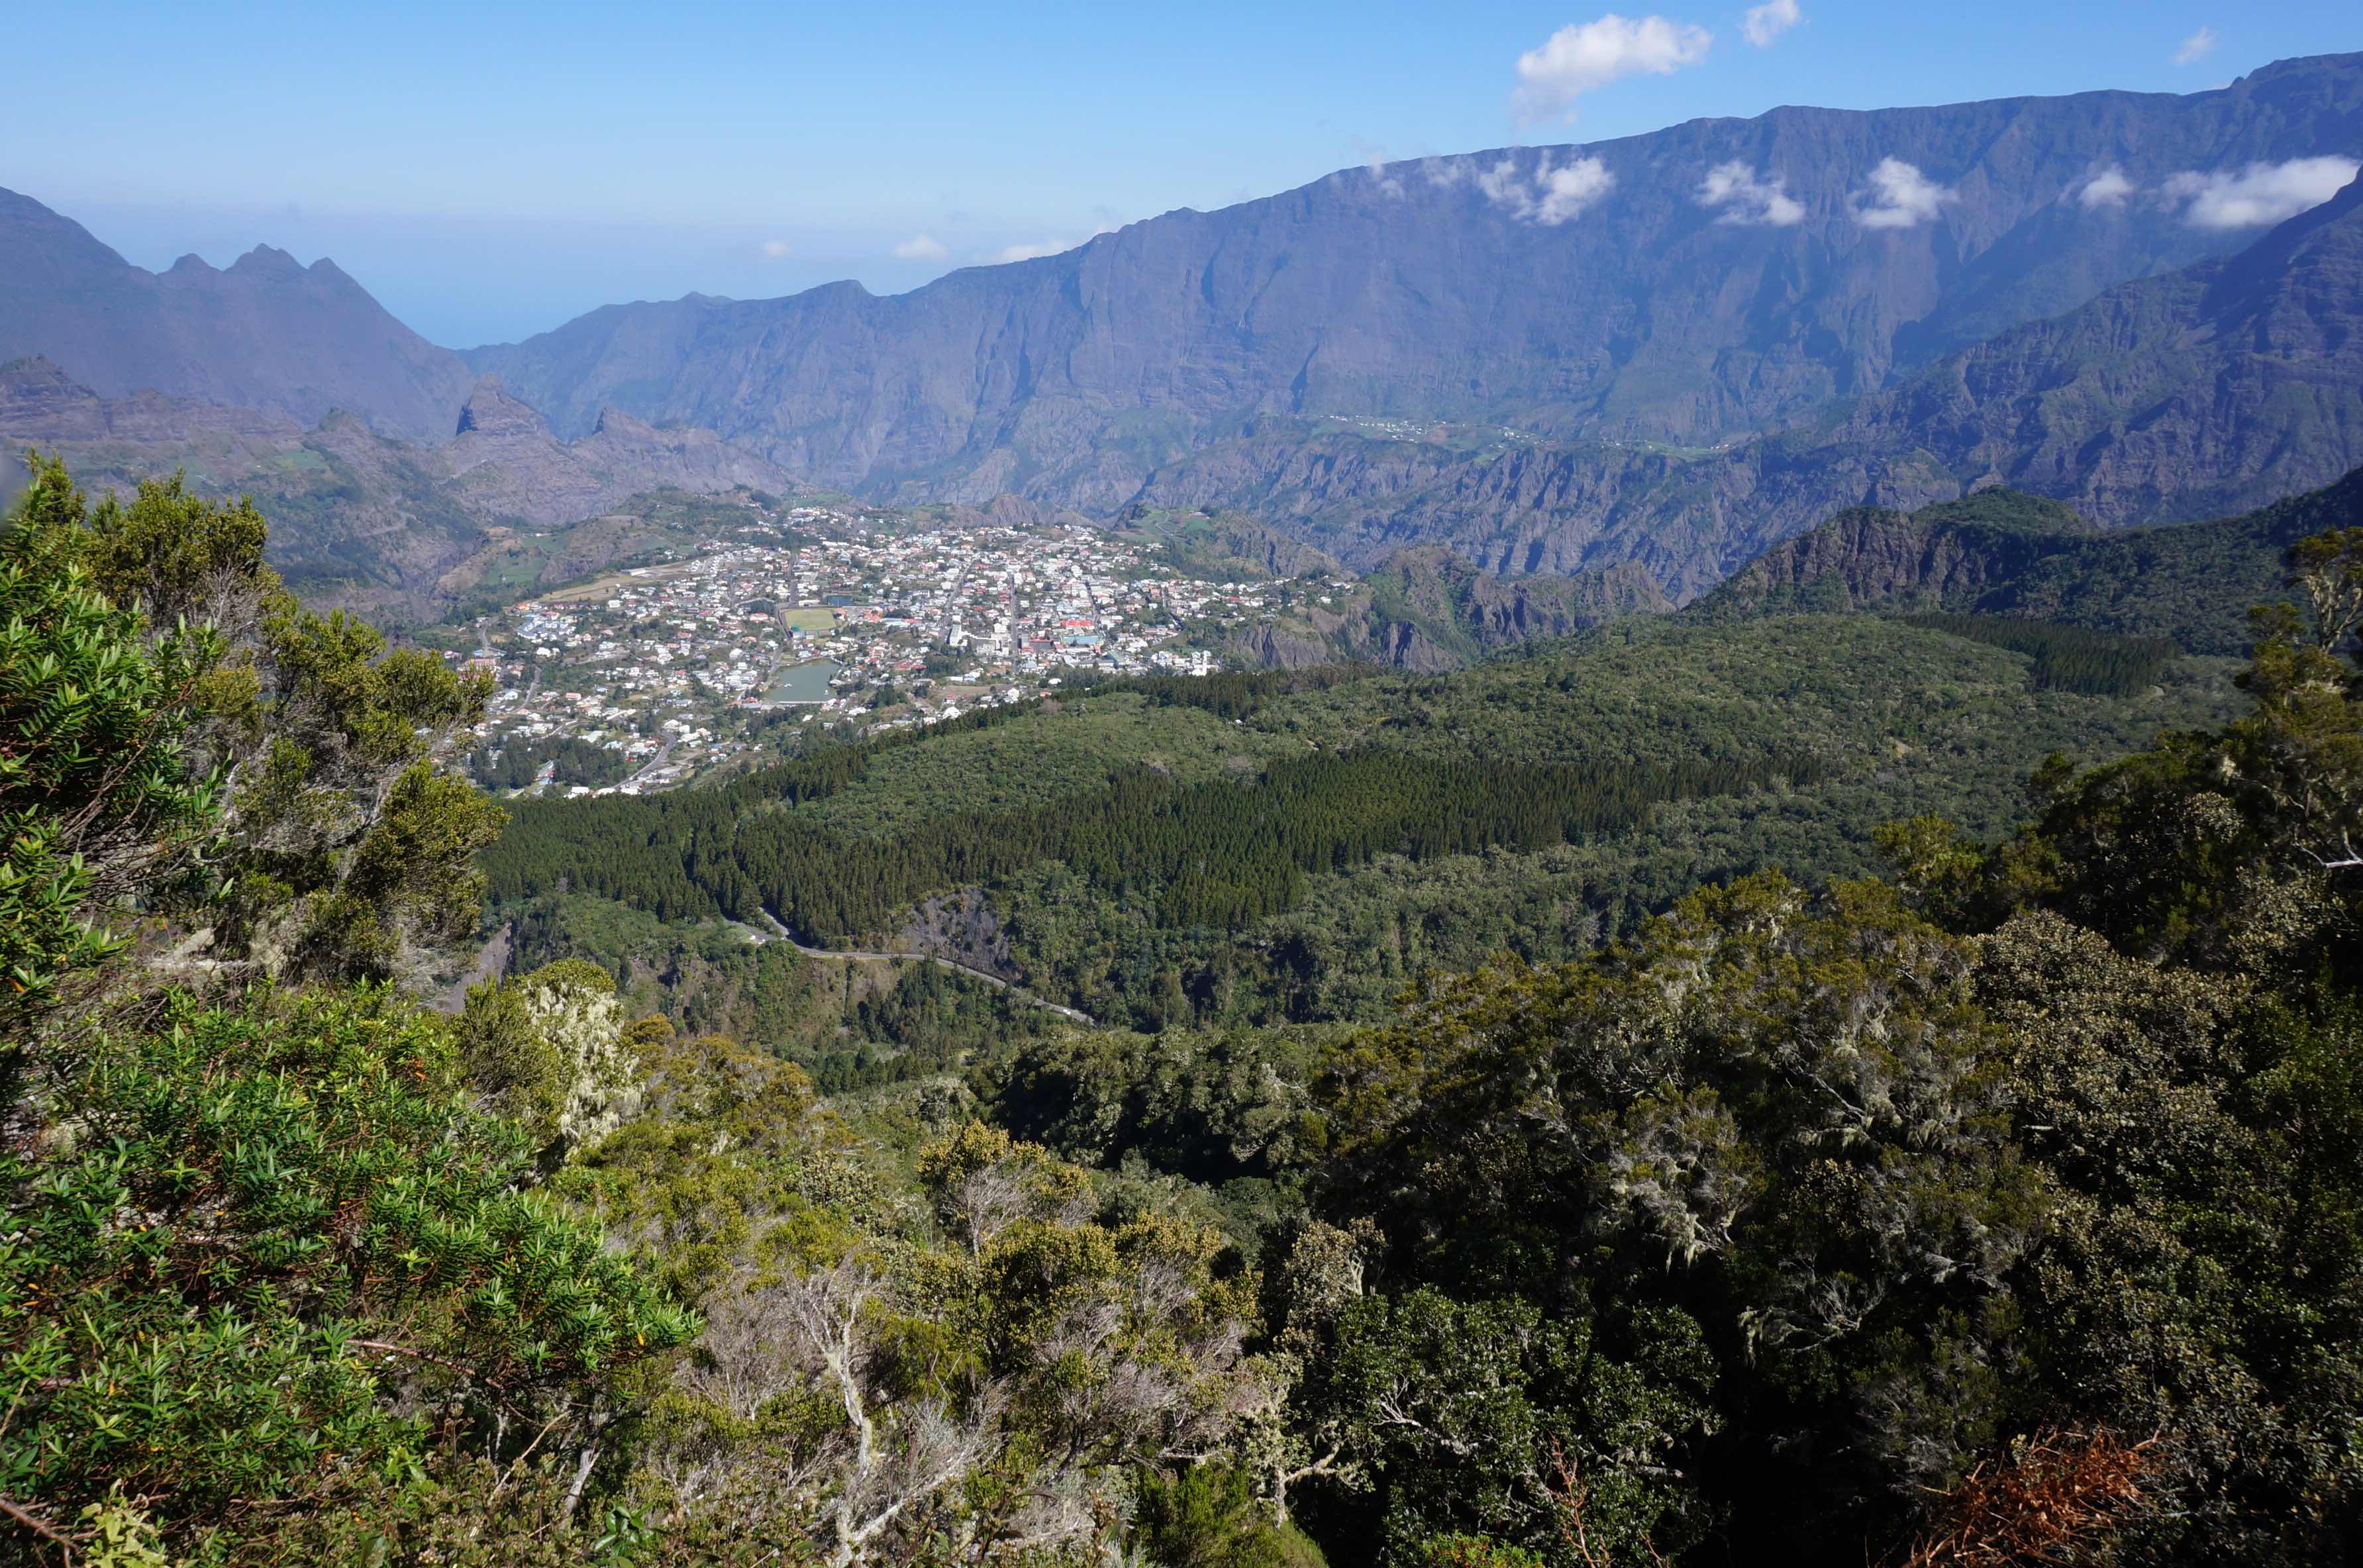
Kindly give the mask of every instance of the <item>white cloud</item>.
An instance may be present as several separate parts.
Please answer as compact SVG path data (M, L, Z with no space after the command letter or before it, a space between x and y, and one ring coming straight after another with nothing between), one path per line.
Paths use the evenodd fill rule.
M1057 238L1037 242L1014 244L1004 248L991 258L994 262L1006 263L1033 259L1063 253L1076 248L1103 235L1115 232L1116 226L1109 222L1101 222L1082 240Z
M1744 31L1749 42L1759 49L1769 47L1782 34L1803 20L1797 0L1769 0L1764 4L1755 6L1745 12Z
M1513 115L1521 126L1573 117L1575 100L1582 94L1629 75L1665 74L1704 59L1713 37L1704 28L1652 16L1631 20L1612 12L1586 24L1562 27L1539 48L1523 52L1515 64L1518 83L1512 98Z
M1509 206L1522 217L1531 207L1532 200L1512 158L1505 157L1490 168L1478 171L1475 176L1478 189L1494 204Z
M783 259L793 255L793 249L789 242L780 239L772 239L763 242L759 248L761 255L768 259Z
M2118 166L2113 164L2087 182L2078 193L2078 200L2085 210L2122 209L2137 188Z
M2359 163L2352 159L2334 155L2292 160L2279 165L2255 161L2237 172L2180 172L2168 178L2162 191L2170 203L2184 203L2183 220L2193 227L2228 229L2277 224L2328 200L2357 177Z
M2197 62L2213 51L2218 42L2218 37L2212 28L2202 26L2180 43L2172 56L2173 63L2180 66L2187 66Z
M946 259L949 254L949 248L930 236L921 234L893 246L893 253L895 258L907 260L938 261Z
M1854 216L1858 225L1869 229L1903 229L1936 219L1942 205L1957 199L1955 192L1928 179L1916 165L1891 157L1882 159L1869 175L1864 190L1857 194Z
M1357 138L1353 145L1363 159L1363 165L1381 193L1399 198L1403 193L1400 179L1388 171L1389 167L1384 146L1364 142Z
M1599 158L1574 157L1567 165L1555 167L1550 153L1545 152L1530 179L1520 172L1514 159L1506 156L1490 167L1474 169L1472 177L1481 193L1518 219L1555 226L1573 219L1615 187L1615 177ZM1460 175L1441 176L1432 170L1429 178L1438 184L1458 184Z
M1058 254L1075 248L1078 242L1062 239L1055 239L1038 242L1013 244L1003 248L993 257L997 262L1005 263L1038 259Z
M1784 178L1760 179L1754 169L1743 160L1732 160L1710 169L1697 193L1698 204L1711 210L1720 209L1717 223L1735 225L1795 226L1806 216L1803 204L1786 193Z
M1579 216L1583 210L1609 192L1614 186L1614 178L1597 157L1573 160L1569 165L1552 170L1547 160L1537 178L1539 199L1532 215L1537 222L1555 226Z

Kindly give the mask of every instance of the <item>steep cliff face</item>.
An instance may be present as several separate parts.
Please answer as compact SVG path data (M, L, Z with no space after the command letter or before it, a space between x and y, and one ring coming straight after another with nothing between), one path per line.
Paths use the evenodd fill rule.
M2076 548L2099 532L2094 525L2062 504L1998 489L1910 513L1878 507L1850 507L1803 536L1778 546L1736 573L1692 609L1694 615L1719 620L1799 610L1975 609L1987 595L2015 583L2041 560Z
M2004 483L2057 496L2110 525L2204 517L2326 483L2363 459L2363 179L2319 206L2286 222L2238 254L2110 290L2079 311L2016 329L1946 361L1835 424L1834 443L1859 449L1910 441L1937 455L1965 483Z
M2063 316L2018 327L1933 366L1900 387L1843 405L1788 431L1709 454L1516 441L1472 449L1443 440L1384 440L1274 421L1159 471L1143 489L1148 504L1241 505L1364 568L1409 541L1435 540L1494 570L1565 571L1638 560L1678 597L1691 597L1776 544L1854 504L1909 511L2000 484L2055 498L2113 528L2223 514L2322 486L2363 461L2363 180L2229 256L2116 287Z
M1313 635L1302 630L1286 630L1266 623L1244 632L1233 639L1226 650L1250 664L1274 668L1295 669L1359 658L1383 663L1367 635L1359 639ZM1339 622L1338 631L1342 634L1346 622Z
M0 441L16 450L46 442L80 445L113 442L136 447L149 444L183 443L193 448L217 444L225 450L249 454L241 461L276 449L302 435L303 427L291 418L250 409L204 403L148 392L119 399L104 398L47 357L33 356L0 362Z
M1644 570L1631 565L1570 577L1496 577L1436 547L1400 551L1350 590L1335 591L1333 582L1320 583L1318 592L1299 593L1280 623L1255 626L1235 640L1232 650L1253 663L1294 668L1333 661L1364 661L1418 671L1446 671L1530 640L1563 635L1625 615L1667 613L1672 606Z
M1166 563L1186 575L1206 581L1283 580L1335 574L1345 569L1335 558L1235 509L1155 509L1138 505L1126 510L1115 526L1154 540ZM1000 504L1007 506L1016 499L1004 496Z
M1765 554L1682 613L1698 619L1725 620L1802 611L1942 610L2064 622L2110 632L2172 638L2191 652L2236 657L2251 644L2248 607L2286 597L2284 551L2298 538L2363 517L2363 468L2331 485L2245 513L2211 521L2102 534L2058 503L1996 490L1909 514L1880 508L1855 508Z
M119 399L103 397L48 359L35 358L0 364L0 444L19 454L28 447L61 453L86 490L128 491L140 480L181 472L198 492L222 496L252 494L272 520L272 560L288 578L304 585L350 584L353 602L400 610L407 584L428 582L481 544L484 520L448 496L432 450L383 436L351 415L335 413L309 430L291 418L148 392Z
M460 357L412 333L329 259L305 268L284 251L259 246L222 271L189 255L161 275L132 266L75 223L27 196L0 190L0 359L41 355L70 367L83 382L104 396L125 399L144 391L280 414L309 426L341 407L383 432L428 442L448 439L472 378Z
M1718 454L1685 455L1598 445L1566 447L1525 442L1471 453L1448 445L1305 433L1275 425L1158 472L1144 486L1143 499L1157 504L1240 505L1364 570L1409 546L1433 542L1494 572L1569 574L1629 561L1644 567L1677 600L1693 596L1755 556L1851 504L1872 504L1907 510L1961 494L1964 484L1930 454L1907 444L1899 449L1829 446L1792 437L1749 443Z
M1338 173L1301 189L1211 214L1176 211L1037 261L959 271L909 294L876 299L850 283L761 303L702 298L605 308L535 339L470 353L568 435L587 432L602 406L709 426L811 478L889 498L983 500L1003 490L1104 512L1124 505L1147 474L1268 415L1498 422L1546 438L1708 444L1744 436L1841 398L1865 395L1992 333L2080 304L2105 287L2235 249L2249 236L2197 223L2162 199L2091 205L2080 194L2105 170L2153 193L2177 174L2352 150L2363 102L2363 56L2274 66L2220 91L2186 96L2100 94L1866 113L1784 108L1752 120L1704 120L1592 147L1510 149ZM1875 174L1907 164L1917 204L1882 206Z
M1470 657L1540 637L1559 636L1631 613L1663 613L1673 607L1647 572L1631 564L1570 576L1503 576L1482 571L1441 547L1429 546L1395 552L1367 578L1374 616L1384 624L1414 627L1446 652Z

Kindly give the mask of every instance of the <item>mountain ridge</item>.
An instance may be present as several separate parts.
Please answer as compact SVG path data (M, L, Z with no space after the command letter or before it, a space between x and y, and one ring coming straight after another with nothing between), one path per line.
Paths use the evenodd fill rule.
M2102 632L2171 638L2189 652L2233 657L2246 653L2254 638L2248 606L2287 597L2284 553L2298 539L2363 516L2363 466L2329 485L2239 514L2191 523L2105 533L2056 502L1998 489L1909 513L1874 507L1850 508L1801 536L1778 545L1681 613L1686 619L1716 622L1792 613L1937 611L2062 623Z
M2218 254L2237 242L2150 202L2095 215L2069 201L2076 183L2117 162L2151 186L2178 171L2315 155L2363 139L2363 56L2283 62L2217 92L2184 96L2110 93L1869 112L1785 108L1751 120L1703 120L1595 146L1517 149L1334 173L1298 189L1205 215L1184 209L1134 224L1056 257L951 273L911 293L879 297L841 283L774 301L611 305L533 339L467 351L571 435L604 403L714 428L819 481L887 499L981 500L1001 490L1093 510L1120 507L1149 472L1259 413L1503 419L1548 436L1714 441L1792 417L2000 330L2080 304L2105 286ZM1950 193L1928 222L1876 231L1855 221L1864 181L1884 158L1913 160ZM1701 178L1735 160L1799 207L1794 225L1735 224L1702 201ZM1610 182L1589 213L1567 215L1543 207L1548 172L1592 158Z
M90 338L98 368L56 354L101 395L199 399L322 429L340 407L379 434L462 448L445 480L487 491L474 505L534 520L612 499L603 457L695 490L725 482L843 488L870 499L1121 516L1137 509L1242 510L1366 573L1403 548L1437 545L1491 576L1573 575L1637 562L1681 602L1777 543L1853 504L1914 509L1999 484L2065 497L2110 526L2217 515L2324 482L2363 459L2363 197L2356 183L2278 226L2209 226L2179 179L2242 179L2266 159L2349 168L2363 141L2363 53L2278 62L2222 89L2185 95L2107 92L1861 112L1793 106L1581 146L1501 149L1352 170L1209 214L1177 208L1050 258L956 271L902 296L838 282L775 301L682 300L606 305L536 339L451 355L409 335L338 267L260 245L223 270L191 255L151 275L30 198L0 193L0 260L31 261L0 272L0 355L26 335ZM1879 172L1907 156L1926 210L1873 219ZM191 438L230 440L227 425L186 415ZM497 464L467 458L497 437L509 445Z
M701 494L786 486L788 475L702 430L658 429L622 414L574 443L559 442L537 414L491 385L473 389L448 441L432 447L386 436L351 414L335 410L310 428L283 415L143 391L120 400L104 397L46 357L0 362L0 445L60 451L88 490L129 491L139 480L179 470L200 494L252 494L283 526L273 529L273 564L314 595L404 620L432 618L439 580L516 526L551 528L587 520L634 496L669 489Z
M77 223L22 193L0 189L0 361L39 354L74 367L78 378L103 395L123 399L145 391L276 414L311 426L342 407L380 430L422 441L444 440L473 380L460 357L421 337L383 309L350 275L325 258L307 268L284 250L259 244L222 270L187 254L161 274L134 266Z
M2363 460L2363 177L2323 204L2265 232L2239 253L2119 285L2061 316L2023 325L1930 367L1904 385L1821 411L1814 421L1714 453L1515 441L1471 449L1439 441L1386 440L1278 422L1159 469L1143 489L1148 503L1244 506L1348 561L1365 566L1406 541L1443 541L1490 569L1572 571L1628 558L1645 563L1678 598L1689 599L1777 543L1853 504L1912 511L2000 483L2066 500L2109 526L2192 520L2253 507L2328 483Z

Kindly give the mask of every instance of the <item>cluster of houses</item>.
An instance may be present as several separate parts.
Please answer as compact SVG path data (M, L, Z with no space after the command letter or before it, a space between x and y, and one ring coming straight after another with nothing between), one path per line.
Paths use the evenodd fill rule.
M1268 582L1205 582L1179 575L1145 542L1086 526L915 525L912 515L802 506L762 515L730 539L710 540L691 558L615 572L582 586L527 600L478 625L479 646L466 667L493 673L497 691L474 743L487 754L573 739L617 753L630 769L619 781L592 785L558 781L548 766L529 789L563 794L638 793L676 785L757 744L744 722L749 713L793 708L802 723L855 723L860 734L941 722L982 707L1026 701L1073 679L1163 672L1206 674L1222 664L1212 646L1273 611L1277 589Z

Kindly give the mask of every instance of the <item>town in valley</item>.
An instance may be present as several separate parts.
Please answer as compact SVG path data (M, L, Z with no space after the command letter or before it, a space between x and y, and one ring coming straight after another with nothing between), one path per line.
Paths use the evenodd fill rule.
M948 520L904 510L756 500L742 500L743 520L694 547L527 598L472 620L473 650L451 648L445 657L495 681L486 717L470 738L471 772L496 790L572 796L661 790L737 760L792 754L812 735L848 738L950 721L981 709L1031 701L1079 682L1158 674L1204 674L1225 667L1237 635L1304 600L1325 604L1352 592L1354 580L1209 581L1188 574L1152 537L1071 523L1029 525Z

